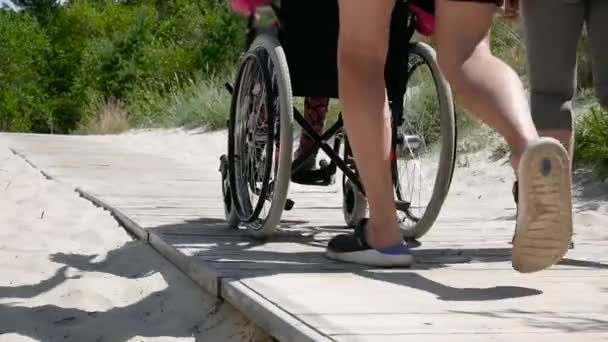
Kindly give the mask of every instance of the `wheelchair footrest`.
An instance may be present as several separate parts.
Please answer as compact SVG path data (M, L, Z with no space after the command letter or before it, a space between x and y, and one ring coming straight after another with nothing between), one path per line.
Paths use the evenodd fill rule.
M303 185L322 186L326 186L331 185L335 183L335 170L331 171L329 167L325 168L310 170L300 170L292 174L291 178L292 182Z
M285 203L284 209L285 211L289 211L292 210L295 204L295 202L293 200L289 199L287 199Z

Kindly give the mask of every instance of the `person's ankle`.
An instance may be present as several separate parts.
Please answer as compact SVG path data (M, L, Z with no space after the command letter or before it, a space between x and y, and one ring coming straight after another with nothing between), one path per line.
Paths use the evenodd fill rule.
M511 164L514 170L517 176L518 170L519 162L524 151L528 145L540 137L537 136L533 137L532 136L527 138L522 137L516 141L509 143L511 147L511 159L510 157Z
M391 224L387 223L377 223L370 220L365 228L366 239L369 246L377 250L380 250L397 246L402 244L402 238L398 224L395 222Z

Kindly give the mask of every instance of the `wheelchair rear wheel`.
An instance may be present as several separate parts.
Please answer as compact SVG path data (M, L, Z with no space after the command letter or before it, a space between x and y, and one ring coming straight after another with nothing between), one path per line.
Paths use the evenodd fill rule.
M366 197L360 192L358 187L344 173L342 176L342 204L343 214L346 225L351 229L361 222L362 219L366 217L368 209L368 203ZM349 169L356 174L356 168L354 159L347 136L344 137L343 160Z
M290 180L293 142L293 102L287 63L283 50L275 36L270 32L263 32L258 35L242 59L233 94L229 124L228 163L229 189L232 195L232 205L240 220L255 238L263 238L271 235L279 223L286 200Z
M220 159L220 167L222 192L222 196L224 207L224 212L227 228L238 228L240 221L232 200L232 193L230 189L230 181L228 175L228 163L227 158L224 154Z
M403 117L399 125L393 124L393 177L395 194L402 233L406 239L417 239L426 234L437 218L448 193L455 163L456 143L456 132L453 100L449 85L439 70L434 50L427 44L417 42L411 44L408 63L409 75L404 102Z

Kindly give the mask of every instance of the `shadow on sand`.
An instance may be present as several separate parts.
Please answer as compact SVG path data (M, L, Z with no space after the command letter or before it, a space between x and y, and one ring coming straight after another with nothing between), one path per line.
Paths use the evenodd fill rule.
M13 333L43 341L126 341L135 337L148 338L157 337L180 338L190 337L202 341L218 340L253 341L261 338L257 329L229 307L217 303L213 297L204 293L182 274L144 243L139 241L131 241L119 248L109 252L102 262L94 262L96 255L64 254L60 253L49 256L51 260L64 265L53 276L34 285L10 287L0 287L0 298L16 298L14 302L7 304L0 304L0 334ZM19 298L32 298L53 289L69 279L76 279L80 277L66 275L68 267L77 271L96 272L113 276L131 279L141 279L159 273L167 283L166 288L149 294L136 302L122 307L113 307L106 311L89 311L52 305L44 305L31 307L19 305ZM101 292L114 290L113 289L94 289Z

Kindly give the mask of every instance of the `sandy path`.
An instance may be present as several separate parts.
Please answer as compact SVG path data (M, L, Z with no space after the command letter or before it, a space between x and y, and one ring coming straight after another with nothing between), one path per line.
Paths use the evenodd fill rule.
M4 146L0 145L0 270L0 341L172 341L176 340L219 341L256 341L269 339L239 313L225 305L217 306L215 300L198 288L172 265L143 243L132 240L108 213L94 206L63 185L46 179Z

